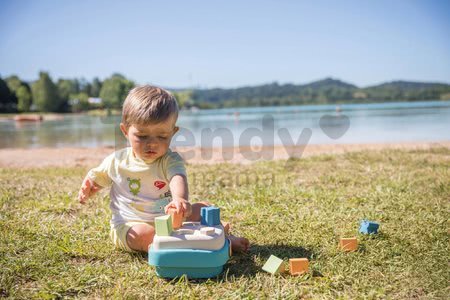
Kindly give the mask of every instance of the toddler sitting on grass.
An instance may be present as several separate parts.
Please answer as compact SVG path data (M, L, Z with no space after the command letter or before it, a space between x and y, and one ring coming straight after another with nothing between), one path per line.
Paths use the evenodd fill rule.
M163 215L170 208L175 208L177 212L182 214L186 221L200 221L200 208L209 205L204 202L190 204L188 200L188 187L184 163L179 154L170 150L169 146L172 138L179 128L175 125L178 117L178 107L174 96L162 88L147 85L131 89L123 105L122 118L120 128L131 146L114 152L103 160L99 166L90 170L84 179L78 197L80 203L84 204L87 199L103 187L111 186L110 195L110 206L112 213L110 235L115 247L129 251L140 251L147 252L155 234L154 223L154 218ZM238 252L247 251L249 247L249 241L245 238L229 235L233 251Z

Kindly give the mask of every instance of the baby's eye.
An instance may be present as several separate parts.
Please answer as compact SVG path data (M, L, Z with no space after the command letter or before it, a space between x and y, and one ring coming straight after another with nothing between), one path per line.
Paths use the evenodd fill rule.
M165 140L168 138L165 136L159 136L158 138L161 140Z
M144 139L148 137L144 135L143 135L137 135L135 136L139 139Z

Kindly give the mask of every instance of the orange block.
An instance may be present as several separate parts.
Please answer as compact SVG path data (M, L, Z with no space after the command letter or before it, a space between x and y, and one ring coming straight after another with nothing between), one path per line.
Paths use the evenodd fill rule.
M290 259L289 260L289 266L290 274L293 275L300 275L304 273L308 272L309 264L309 262L307 258L292 258Z
M168 212L171 216L172 220L172 225L173 229L177 229L181 227L182 226L183 218L183 214L181 213L176 213L176 209L174 208L170 208L169 207Z
M341 238L340 241L340 246L342 250L347 251L353 251L357 250L358 245L357 238L355 237L351 238Z
M225 222L221 221L221 223L224 228L226 234L229 234L229 232L231 228L231 224L229 222Z

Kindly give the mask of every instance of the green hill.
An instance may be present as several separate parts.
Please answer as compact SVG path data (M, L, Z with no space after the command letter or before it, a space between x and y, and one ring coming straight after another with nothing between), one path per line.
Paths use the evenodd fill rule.
M393 101L398 100L404 101L425 100L438 100L444 98L445 94L450 92L450 85L447 84L437 83L409 82L405 81L395 81L386 83L362 89L363 92L367 93L367 98L371 100Z
M225 89L221 88L209 89L196 89L191 91L191 99L190 103L203 107L219 107L254 106L283 105L320 104L365 102L398 101L437 100L450 98L450 84L399 81L395 81L373 86L363 88L332 78L325 79L301 85L274 83L256 86Z

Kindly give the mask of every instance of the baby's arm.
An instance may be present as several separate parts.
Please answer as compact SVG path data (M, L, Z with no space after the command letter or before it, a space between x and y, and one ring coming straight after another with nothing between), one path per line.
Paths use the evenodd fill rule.
M167 205L165 209L166 214L169 208L175 208L177 211L177 213L183 213L184 217L189 217L192 211L191 205L188 201L188 186L187 179L185 176L177 174L172 177L169 184L170 189L172 196L172 202Z
M111 179L108 174L108 171L112 166L114 159L114 153L104 159L102 163L98 166L90 170L86 176L83 181L78 195L78 199L81 204L84 204L86 200L97 192L104 187L108 186L111 182Z
M87 175L84 179L79 192L78 195L78 199L81 204L85 204L86 200L100 190L102 187L89 178Z

